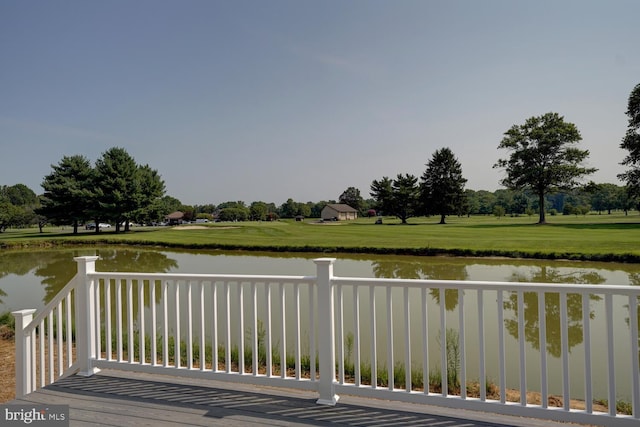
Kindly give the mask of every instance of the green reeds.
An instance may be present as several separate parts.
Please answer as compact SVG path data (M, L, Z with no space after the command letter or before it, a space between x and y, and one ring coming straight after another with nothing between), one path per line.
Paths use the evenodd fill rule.
M452 329L448 329L446 333L447 381L448 395L460 395L461 387L459 374L460 366L460 358L458 332ZM430 370L426 379L421 368L411 367L411 389L415 391L424 391L426 386L431 393L441 393L443 384L442 370L436 368ZM347 382L355 381L355 364L353 360L353 333L348 333L345 339L344 375ZM266 371L266 348L264 328L259 323L258 334L258 370L261 374ZM401 389L406 388L406 365L398 361L393 368L394 388ZM376 367L376 387L389 387L389 371L383 364ZM360 362L360 384L372 385L372 368L370 362ZM282 356L276 344L271 350L272 360L272 373L276 375L280 374ZM244 350L244 372L251 373L253 366L253 348L248 344ZM301 377L309 378L311 371L311 359L308 354L300 356ZM234 344L229 350L230 363L233 371L238 370L239 358L239 346ZM175 337L169 335L167 345L169 364L176 364ZM227 363L226 356L227 350L223 344L217 348L218 369L224 369ZM480 395L480 381L469 381L465 386L468 395L475 397ZM616 411L620 414L632 414L632 403L619 400L616 404ZM485 382L486 396L499 396L501 390L488 378ZM186 341L180 340L180 366L188 366ZM134 331L133 344L134 360L140 361L139 331ZM192 342L193 366L200 366L200 344ZM213 354L211 344L205 346L205 365L211 370L213 362ZM145 333L145 363L151 363L151 337ZM127 332L122 335L123 358L128 360L129 342ZM157 351L156 360L163 360L163 337L158 336L156 345ZM289 372L295 368L295 356L287 353L285 369ZM106 347L104 331L101 335L101 347L104 351ZM112 351L115 352L116 334L112 332ZM594 400L594 403L608 406L607 400ZM318 371L318 357L316 357L316 374Z

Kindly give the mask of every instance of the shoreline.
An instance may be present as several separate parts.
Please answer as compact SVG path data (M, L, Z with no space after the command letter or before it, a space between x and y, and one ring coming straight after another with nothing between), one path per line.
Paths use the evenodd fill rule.
M213 243L186 243L162 242L143 240L123 240L106 237L89 240L78 240L71 238L47 240L31 240L19 242L0 242L0 250L31 250L35 248L43 249L73 247L100 246L118 246L168 248L191 250L214 250L280 253L284 252L295 253L348 254L436 257L481 258L506 259L523 259L565 261L577 261L640 264L640 255L630 254L616 254L610 253L590 254L566 252L562 253L550 252L546 253L521 251L470 249L447 249L430 247L416 248L389 248L358 246L335 246L291 245L252 245Z

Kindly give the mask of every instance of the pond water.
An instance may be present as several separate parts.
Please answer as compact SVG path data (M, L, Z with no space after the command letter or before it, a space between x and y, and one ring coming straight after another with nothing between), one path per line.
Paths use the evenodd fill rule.
M25 308L42 308L77 272L73 256L100 255L95 268L99 271L209 273L244 274L315 275L316 269L312 260L324 254L280 254L207 251L158 250L116 247L99 247L28 251L0 251L0 313ZM338 255L333 271L339 276L421 279L474 280L640 286L640 265L626 264L469 258ZM579 372L583 367L582 320L581 303L568 294L569 339L571 369ZM539 362L539 348L537 328L537 295L525 294L526 335L528 343L527 358L534 373ZM560 338L555 332L560 328L547 318L547 328L550 392L561 393ZM598 390L598 384L606 384L606 353L594 351L605 342L606 334L597 332L592 339L593 367L603 366L594 372L595 398L605 398L608 390ZM507 332L507 353L518 351L517 338L517 314L514 301L509 294L505 294L505 324ZM615 331L616 347L629 347L627 308L628 300L615 299L620 325ZM617 369L616 379L621 391L617 398L630 400L629 378L626 369ZM604 303L596 297L591 302L593 331L600 331ZM485 301L487 340L498 333L489 330L496 312L496 302ZM444 305L451 314L451 325L456 326L457 294L446 292ZM496 368L497 349L487 348L488 378L497 380ZM476 315L474 295L465 296L465 312L472 323ZM345 293L345 331L353 326L353 316L347 312L351 306L350 293ZM517 361L507 366L507 377L516 379L514 384L509 380L507 386L517 388L518 368ZM477 344L470 337L466 350L470 361L477 350ZM629 366L629 352L622 352L615 366ZM438 361L438 342L430 343L430 359ZM558 301L547 297L547 312L557 312ZM580 398L584 384L571 384L572 395ZM430 304L438 304L439 296L432 293ZM437 328L438 322L436 317L430 324ZM397 322L396 328L403 329L402 322ZM470 371L467 376L472 379L476 373ZM412 332L419 334L420 328L412 328ZM379 337L380 346L384 344L384 337ZM402 336L403 331L399 330L393 335ZM362 318L367 319L368 313L361 313ZM364 336L362 346L368 345Z

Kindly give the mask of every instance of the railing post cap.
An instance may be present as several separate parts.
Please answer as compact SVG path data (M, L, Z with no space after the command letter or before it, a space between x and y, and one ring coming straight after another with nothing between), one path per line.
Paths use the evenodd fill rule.
M85 262L85 263L98 260L99 258L99 256L80 256L78 257L73 257L74 261L79 262Z
M22 317L26 316L31 315L36 312L36 309L21 309L23 310L12 311L11 314L15 317Z
M320 265L324 265L328 264L329 265L333 264L336 260L336 258L317 258L313 260L315 264Z

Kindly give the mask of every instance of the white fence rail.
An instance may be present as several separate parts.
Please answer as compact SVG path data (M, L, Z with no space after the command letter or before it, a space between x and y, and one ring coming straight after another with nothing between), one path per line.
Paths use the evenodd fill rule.
M16 395L22 396L72 373L91 375L101 368L132 370L313 390L318 392L320 404L336 405L340 393L555 420L612 426L638 425L640 418L640 387L638 335L640 288L628 286L612 286L354 278L334 277L332 258L316 259L317 276L275 276L114 273L94 271L97 257L78 257L78 275L33 319L34 310L16 311ZM597 410L593 399L605 387L609 408ZM593 334L606 333L606 348L594 348ZM631 396L625 404L631 414L622 414L616 404L619 395ZM604 304L604 318L595 323L592 308L593 304ZM557 369L552 366L547 350L551 346L557 347ZM607 352L605 365L593 363L595 353ZM541 349L533 362L526 357L530 346ZM621 373L629 378L625 391L615 378ZM511 401L508 385L516 383L516 401ZM516 349L506 350L509 337L517 339ZM595 375L606 380L594 391ZM581 342L580 351L570 352L573 341ZM572 399L583 403L584 409L573 408ZM527 396L528 390L537 392L539 401ZM557 317L558 328L547 324ZM580 384L578 397L571 384ZM555 394L553 383L559 383L560 392ZM619 346L620 334L627 343Z

